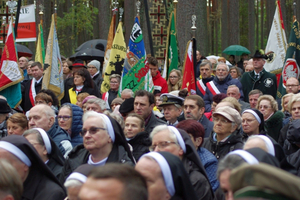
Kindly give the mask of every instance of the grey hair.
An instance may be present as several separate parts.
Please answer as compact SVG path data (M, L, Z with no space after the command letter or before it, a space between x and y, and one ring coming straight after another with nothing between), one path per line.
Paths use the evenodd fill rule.
M106 105L105 101L99 98L91 98L93 99L89 99L86 103L92 104L96 104L100 106L101 110L106 110Z
M34 129L28 129L30 130L26 130L23 134L23 138L24 137L31 135L35 135L38 143L43 146L45 146L45 144L42 137L40 132L38 130Z
M177 109L181 109L182 107L182 106L178 104L174 104L174 105Z
M107 126L104 119L103 120L102 114L98 113L94 111L88 111L85 113L84 114L82 118L83 123L89 118L94 117L99 119L101 121L97 122L100 124L101 122L104 127L103 128L107 129Z
M227 72L229 72L229 66L225 63L220 63L220 62L217 64L216 71L220 65L225 65L227 69Z
M240 94L240 90L239 90L238 86L234 85L229 85L227 89L228 90L230 88L236 88L238 93Z
M64 184L64 185L66 188L73 187L81 186L84 184L78 180L72 179L69 180L66 180Z
M111 112L107 110L102 113L104 114L111 117L116 120L119 124L121 126L122 130L124 130L125 124L123 118L119 115L115 113Z
M130 97L134 97L134 94L132 90L127 88L125 89L121 92L121 94L126 93L128 93L132 96Z
M177 144L178 144L178 141L175 134L171 131L170 130L167 125L159 125L155 127L152 131L149 137L150 137L151 140L151 142L155 134L156 135L158 132L165 131L165 129L173 141Z
M246 162L241 156L237 155L229 155L220 160L218 164L217 174L218 180L219 178L221 173L226 170L232 170L238 167L244 163L246 163Z
M199 68L200 68L204 66L209 65L210 69L212 69L212 63L208 60L203 60L200 65Z
M46 107L45 108L43 111L45 115L47 115L48 118L53 117L55 118L56 117L55 112L50 106L46 105L41 105Z

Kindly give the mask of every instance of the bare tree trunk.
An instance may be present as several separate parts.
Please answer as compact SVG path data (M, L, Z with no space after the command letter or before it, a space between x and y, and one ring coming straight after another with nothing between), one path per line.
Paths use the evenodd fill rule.
M228 0L222 0L222 10L221 25L222 23L221 35L222 41L221 39L222 52L228 45L228 31L229 33L228 28Z
M248 19L248 46L251 53L253 53L255 50L255 15L254 17L255 12L255 8L254 1L252 0L248 0L248 14L249 12Z
M229 28L229 45L240 44L240 37L239 20L239 1L237 0L230 0L229 7L229 24L228 22Z
M255 0L257 1L256 4L256 10L255 14L256 12L255 18L256 16L256 25L255 23L256 29L256 38L255 42L256 40L256 44L255 48L258 48L259 44L259 20L258 15L259 11L259 7L258 3L259 5L259 0Z
M259 47L260 49L264 49L263 44L264 46L263 42L264 36L264 0L261 0L260 5L260 13L261 11L260 16L260 30L261 28L260 34L261 32L260 39L260 43Z
M99 12L98 16L99 18L99 23L95 28L97 27L99 31L99 38L103 39L107 39L108 34L109 30L110 22L111 11L110 6L110 1L106 0L98 0L98 2L99 8L98 6Z
M214 5L215 9L214 11L216 12L215 17L215 23L214 21L215 27L215 35L214 39L215 43L215 49L213 53L212 51L212 54L217 55L218 55L219 45L219 25L220 21L219 20L219 16L220 16L218 11L220 10L218 8L219 4L217 0L213 1L215 2Z
M136 15L136 10L135 1L129 0L125 1L124 2L124 27L125 33L124 38L125 36L126 45L128 45L129 40L131 32L132 27L133 27L135 15ZM143 36L146 31L146 23L144 23L141 21L140 23L143 28ZM144 42L146 41L144 36ZM146 18L144 17L143 17L144 19ZM142 2L143 4L143 1Z

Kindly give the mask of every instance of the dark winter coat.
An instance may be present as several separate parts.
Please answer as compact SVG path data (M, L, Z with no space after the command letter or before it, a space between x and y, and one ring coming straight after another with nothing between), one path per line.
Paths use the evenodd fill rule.
M133 156L137 162L142 155L149 152L149 148L151 145L151 141L148 136L150 135L146 132L139 132L134 138L129 140L128 143L132 146L133 150L132 152Z
M162 120L157 118L152 111L151 116L148 122L145 126L145 131L150 134L155 127L159 125L163 125L167 124L166 122Z
M282 127L282 121L284 117L284 114L280 111L276 111L269 119L264 122L266 132L276 141L278 141L280 133L280 131Z

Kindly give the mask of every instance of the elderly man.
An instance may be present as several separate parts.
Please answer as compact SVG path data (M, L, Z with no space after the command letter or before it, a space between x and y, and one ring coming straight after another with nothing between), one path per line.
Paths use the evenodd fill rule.
M123 131L117 121L103 114L97 113L93 111L89 111L84 114L83 119L83 127L81 133L83 140L83 144L77 146L69 153L68 157L65 162L60 179L61 182L63 183L68 176L80 165L88 163L88 164L96 166L102 166L108 163L112 162L133 164L134 160L125 138Z
M21 199L23 190L23 183L17 171L12 164L7 161L3 159L0 162L1 173L0 174L0 199L3 200L17 200Z
M135 168L139 172L143 175L147 182L148 189L149 195L148 200L177 199L195 200L199 199L196 195L192 185L181 161L178 157L168 152L151 152L146 154L140 159Z
M130 89L125 89L121 92L121 96L122 100L129 99L130 98L134 98L134 94L132 90Z
M228 153L236 149L242 149L243 147L242 137L240 133L240 128L242 120L240 115L238 111L231 107L227 106L223 106L216 109L213 115L213 120L214 126L213 131L209 138L204 139L203 147L207 149L216 156L217 159L221 159Z
M212 76L213 69L212 67L212 63L210 61L204 60L203 60L200 65L200 69L201 79L196 82L196 91L197 95L201 96L203 98L206 92L206 83L212 81L214 78L214 76Z
M40 104L35 106L30 110L28 119L29 117L28 125L30 129L33 128L40 128L47 132L47 133L55 143L61 152L64 156L65 157L67 157L68 153L72 150L72 145L70 141L70 137L68 133L57 125L55 122L55 113L53 109L49 106L44 104Z
M120 200L148 200L148 194L146 182L142 175L129 166L123 166L119 164L108 164L100 168L93 168L86 181L83 185L79 193L78 197L82 200L109 199Z
M49 169L44 163L34 148L24 137L17 135L11 135L4 138L0 141L0 160L6 160L14 166L18 173L23 183L23 193L21 199L30 199L35 200L39 199L48 200L63 200L66 196L63 186L59 182ZM4 172L1 168L1 173L5 173Z
M236 99L237 99L241 106L242 112L246 109L250 108L250 104L240 99L241 94L240 93L239 88L235 85L230 85L227 90L227 95L228 97L232 97Z
M155 90L157 90L161 91L162 95L164 93L168 93L168 87L167 83L165 79L161 77L161 75L158 69L158 62L156 58L154 57L149 57L148 60L149 66L151 73L152 78Z
M184 99L180 97L178 97L167 93L161 95L160 98L162 101L162 103L158 106L161 107L162 107L164 112L164 117L166 120L168 125L176 126L178 123L178 117L181 115L182 111L182 107Z
M256 89L252 90L251 90L248 95L250 106L252 108L256 108L256 106L258 102L259 97L263 95L263 94L260 90Z
M86 111L94 111L98 113L103 113L106 109L106 105L104 100L97 98L92 98L88 100L87 99L86 106Z
M88 63L87 68L92 78L96 84L97 87L100 88L103 81L103 80L100 70L101 64L100 62L96 60L92 60L92 61Z
M186 97L183 107L184 107L184 115L185 119L191 119L195 120L199 122L203 125L205 132L204 138L209 137L209 136L213 128L213 123L210 121L208 119L204 114L205 109L205 105L203 100L200 96L196 95L191 95Z
M134 106L134 112L142 117L145 121L145 131L149 133L151 133L154 127L158 125L165 124L167 124L165 122L155 117L155 116L152 110L153 110L155 99L153 94L147 91L143 90L140 90L135 93Z
M261 52L257 50L254 55L253 58L253 64L254 70L251 72L245 72L241 78L241 82L243 86L243 91L245 96L244 100L249 103L248 95L251 90L255 89L259 89L263 94L267 94L272 95L276 100L277 86L277 80L275 75L271 73L266 71L263 67L265 63L266 55L262 54Z
M242 86L239 80L237 79L232 79L232 78L229 74L229 67L224 63L218 63L216 71L216 75L213 80L207 83L206 86L206 93L204 97L205 105L205 111L208 112L211 110L212 98L214 95L222 93L226 94L227 89L229 85L235 85L239 88L241 96L241 99L243 99L243 95Z
M43 67L41 63L39 62L35 62L31 64L31 68L30 68L33 78L32 80L25 82L24 83L24 89L22 92L22 103L21 105L24 111L26 112L32 108L35 104L34 102L36 94L38 94L42 87L43 75Z

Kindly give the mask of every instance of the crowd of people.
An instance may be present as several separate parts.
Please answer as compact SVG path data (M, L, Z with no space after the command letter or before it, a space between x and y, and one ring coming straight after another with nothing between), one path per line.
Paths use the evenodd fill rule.
M154 85L153 93L143 90L133 91L125 88L119 95L121 76L115 73L110 76L110 89L102 94L100 90L102 82L101 63L95 59L86 64L80 60L63 62L65 94L60 102L51 89L42 89L43 67L41 63L29 61L24 57L19 58L19 66L24 72L24 80L22 84L22 102L18 108L10 108L5 97L0 95L0 199L11 199L88 200L97 199L148 200L174 199L191 200L274 199L298 199L300 194L300 120L300 105L299 82L297 78L289 78L286 83L286 94L280 99L276 99L277 83L275 75L263 70L266 56L257 50L250 61L245 54L237 64L231 55L230 66L224 57L207 59L197 51L196 94L190 94L186 89L182 89L182 71L173 69L166 80L161 76L156 58L148 57L149 68Z

